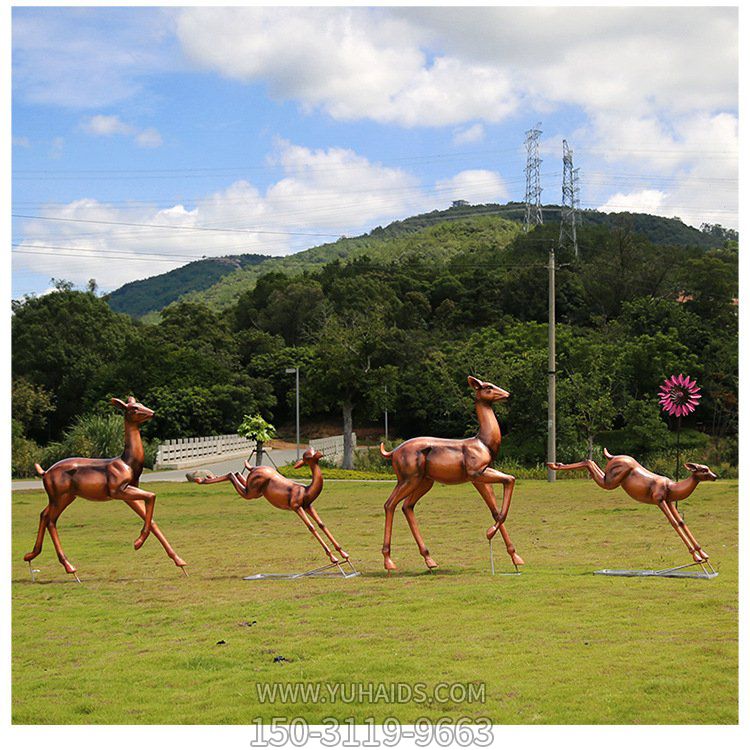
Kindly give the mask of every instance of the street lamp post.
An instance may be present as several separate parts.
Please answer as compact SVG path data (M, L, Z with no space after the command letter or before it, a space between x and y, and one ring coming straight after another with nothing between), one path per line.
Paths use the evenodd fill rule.
M296 456L298 462L300 459L300 401L299 396L300 392L299 387L299 367L294 367L292 368L286 368L285 372L288 374L295 373L296 377L296 452Z

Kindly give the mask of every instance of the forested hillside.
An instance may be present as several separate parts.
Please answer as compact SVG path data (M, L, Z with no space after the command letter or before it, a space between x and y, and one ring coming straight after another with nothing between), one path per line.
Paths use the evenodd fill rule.
M375 260L394 261L415 255L441 260L489 241L504 247L520 230L524 217L524 205L519 203L458 206L419 215L376 228L367 234L317 246L291 256L279 257L244 255L197 261L170 272L128 284L106 297L113 309L137 317L160 310L178 299L205 303L220 308L233 304L242 292L253 287L260 275L274 271L295 275L337 259L350 259L366 255ZM686 225L678 219L670 219L643 214L607 214L587 209L581 215L582 225L622 226L656 244L668 244L706 248L721 247L726 238L725 233L702 232ZM560 220L560 206L548 205L543 208L546 224L557 226ZM455 225L455 230L448 229L448 222Z
M311 267L294 266L292 257L244 287L238 285L218 304L182 300L167 306L157 324L140 322L114 311L92 292L65 290L17 303L13 318L14 470L21 474L47 453L40 446L62 438L82 415L110 414L109 396L134 394L157 413L144 431L151 439L233 432L244 414L257 412L281 425L293 419L293 377L285 374L287 366L300 366L303 420L338 420L342 427L378 424L387 404L393 429L403 438L419 434L464 435L476 430L466 376L471 373L505 387L512 396L499 410L504 433L501 461L535 465L545 457L547 364L547 253L557 243L558 227L550 223L525 234L516 225L491 214L441 222L384 240L371 236L348 241L349 256L321 262L342 243L308 251ZM698 379L704 394L696 413L683 421L682 443L691 460L702 460L727 474L737 462L738 386L737 340L738 244L726 239L721 247L652 243L625 222L619 226L584 224L579 231L579 258L568 248L557 252L558 374L558 457L576 460L601 446L633 454L663 470L674 472L674 425L661 415L656 396L659 383L670 374L684 372ZM264 263L235 273L252 273Z

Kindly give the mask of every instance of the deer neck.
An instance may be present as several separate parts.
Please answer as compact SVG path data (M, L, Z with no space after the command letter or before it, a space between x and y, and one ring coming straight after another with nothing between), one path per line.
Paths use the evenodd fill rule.
M495 457L499 449L501 441L501 431L498 421L491 404L477 399L476 404L476 410L480 428L476 437L488 447L493 457Z
M699 483L692 473L690 476L683 480L673 483L670 489L670 499L674 501L682 500L691 495Z
M122 456L123 461L135 470L142 470L144 462L145 456L141 438L139 425L125 421L125 447Z
M312 483L305 488L305 500L311 502L317 498L323 487L323 479L321 470L317 462L311 463Z

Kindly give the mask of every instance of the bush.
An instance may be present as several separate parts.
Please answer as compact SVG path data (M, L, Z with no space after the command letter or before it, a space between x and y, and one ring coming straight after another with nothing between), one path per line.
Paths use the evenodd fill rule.
M12 420L12 460L11 464L12 476L20 478L36 476L34 464L42 460L42 449L32 440L25 437L21 423L17 420Z

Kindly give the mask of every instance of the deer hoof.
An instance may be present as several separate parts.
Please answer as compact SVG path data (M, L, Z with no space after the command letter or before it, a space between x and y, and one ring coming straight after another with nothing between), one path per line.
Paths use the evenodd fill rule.
M183 567L187 565L187 564L183 559L176 555L173 559L174 564L179 567Z
M35 558L38 554L39 553L31 552L24 555L24 561L29 562Z
M63 563L66 573L70 574L74 574L77 572L77 568L67 562Z
M433 560L429 554L424 557L425 563L429 569L433 569L438 567L438 564Z
M385 557L384 560L384 567L388 572L392 571L397 570L397 567L390 557Z
M704 559L703 555L700 550L695 550L692 554L694 561L700 563L704 561Z
M704 551L701 549L699 549L700 554L703 556L703 560L704 562L708 562L709 558L708 554Z
M338 551L342 558L346 561L348 561L350 556L343 549L339 549Z
M329 558L332 564L338 564L339 562L339 561L334 555L330 555L330 557Z
M499 529L499 524L496 524L489 528L486 533L486 538L490 541L493 539Z
M134 548L135 550L139 550L143 545L147 537L147 535L141 535L135 540L134 544Z
M524 560L515 552L510 555L513 563L516 566L525 564Z

